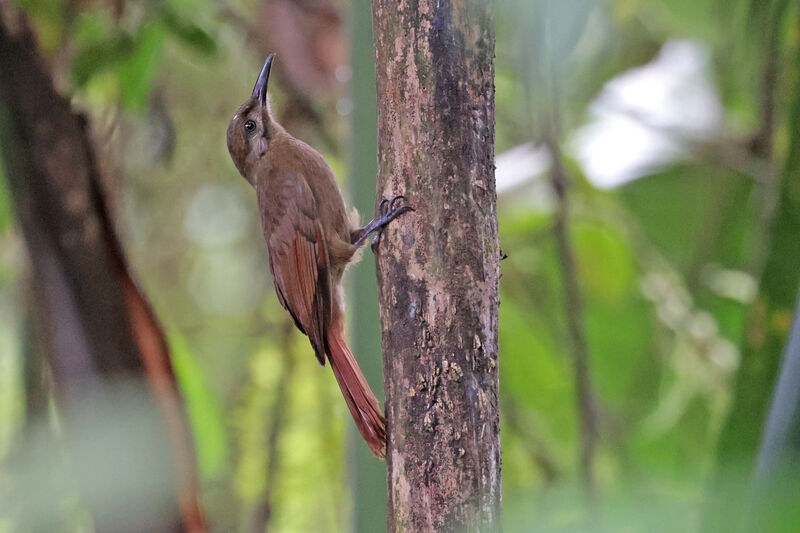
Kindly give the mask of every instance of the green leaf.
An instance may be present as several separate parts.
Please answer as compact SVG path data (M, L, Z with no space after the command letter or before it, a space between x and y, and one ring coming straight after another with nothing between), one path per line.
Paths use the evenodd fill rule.
M89 45L79 51L73 61L72 72L72 79L77 87L83 87L91 78L104 71L111 68L134 51L136 44L134 39L129 34L120 34L106 40Z
M140 29L136 37L136 45L129 55L117 66L117 73L119 78L121 103L125 107L137 111L141 111L153 87L153 81L157 72L163 47L165 32L164 25L157 23L149 23Z
M701 266L710 261L717 261L729 268L741 268L746 266L752 240L750 235L754 214L751 199L752 179L706 164L688 163L669 168L660 173L632 182L621 189L622 200L642 225L646 236L675 265L690 278L690 285L695 281Z
M187 410L196 448L198 465L202 477L208 479L218 478L223 472L228 454L228 443L222 405L209 386L205 375L193 357L187 342L179 333L174 331L169 335L172 362L176 376Z
M166 27L179 39L196 50L207 55L213 55L216 51L216 43L213 37L207 32L198 26L191 22L182 20L172 11L166 9L162 15L162 19Z
M84 48L108 40L112 34L116 26L111 13L105 10L93 10L79 13L75 20L71 31L74 44L79 48Z

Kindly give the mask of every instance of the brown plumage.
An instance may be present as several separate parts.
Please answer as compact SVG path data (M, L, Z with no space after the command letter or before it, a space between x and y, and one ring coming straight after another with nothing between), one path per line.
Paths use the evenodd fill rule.
M388 222L412 208L405 205L394 210L394 203L382 202L380 216L363 228L355 228L349 220L340 188L330 167L316 150L287 133L272 117L266 98L267 83L274 54L265 63L251 96L238 110L229 124L227 135L228 148L236 167L256 191L263 229L269 252L269 263L279 301L291 315L298 328L308 336L317 358L323 366L328 359L358 429L374 454L383 459L386 448L385 421L378 403L345 340L344 302L341 281L345 268L370 233L379 232Z

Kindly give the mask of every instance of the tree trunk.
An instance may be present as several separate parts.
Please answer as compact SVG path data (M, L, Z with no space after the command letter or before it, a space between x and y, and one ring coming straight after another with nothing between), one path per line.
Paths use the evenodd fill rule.
M491 3L474 0L374 0L373 7L378 103L379 162L378 199L404 194L416 211L402 216L385 231L377 252L389 443L387 457L389 473L389 531L440 532L496 531L500 529L500 454L498 384L498 291L500 252L497 227L494 169L494 35Z
M203 531L205 527L197 502L192 442L172 371L165 337L149 304L131 278L100 188L101 178L84 117L72 112L69 101L57 93L27 22L6 0L0 2L0 146L33 274L34 293L43 347L55 377L56 393L66 421L66 433L81 449L73 450L74 467L83 470L79 485L102 476L113 476L127 464L159 461L163 451L150 448L164 436L172 447L173 476L163 469L146 474L164 478L164 485L175 484L162 499L173 496L172 509L162 501L138 515L134 502L81 485L97 531ZM97 413L124 416L124 412L114 411L123 401L125 382L146 379L162 416L159 420L151 405L137 422L154 427L156 436L149 449L132 442L112 442L121 423L97 437L107 445L99 449L80 439L91 439L86 430L102 431ZM116 479L118 486L124 487L128 479ZM114 396L97 397L110 391Z

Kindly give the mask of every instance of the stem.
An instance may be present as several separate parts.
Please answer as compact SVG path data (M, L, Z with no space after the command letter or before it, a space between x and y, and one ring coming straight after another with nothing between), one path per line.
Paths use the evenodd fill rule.
M272 504L273 496L276 486L276 481L280 467L279 449L278 444L280 434L283 428L289 400L289 387L295 368L293 352L291 348L291 338L294 328L294 324L288 320L283 323L280 347L284 357L281 376L278 382L278 387L270 416L270 424L267 435L266 486L260 500L253 509L247 530L253 533L263 533L269 530L269 524L272 514Z
M763 52L763 68L760 79L759 126L750 143L750 150L753 155L771 162L774 157L774 142L776 123L776 102L777 88L780 71L781 20L785 8L776 10L771 17ZM774 218L780 195L780 177L776 174L766 174L762 180L764 184L757 191L757 199L758 207L753 240L755 248L748 270L758 276L764 268L769 249L769 234Z
M565 296L565 313L567 325L568 346L572 357L580 425L581 445L580 463L582 480L585 488L590 494L594 492L595 482L593 469L594 457L596 452L597 420L589 366L589 352L583 327L583 306L576 271L574 253L569 237L569 201L567 193L567 178L558 146L553 141L548 141L552 162L550 179L557 198L557 208L555 216L554 235L556 239L558 256L561 263Z

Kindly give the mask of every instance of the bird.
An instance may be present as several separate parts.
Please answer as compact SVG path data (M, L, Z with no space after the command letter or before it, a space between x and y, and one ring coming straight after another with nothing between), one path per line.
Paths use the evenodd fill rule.
M342 277L347 266L358 258L358 251L371 234L374 251L385 225L413 209L402 195L379 202L376 217L361 228L348 215L343 195L331 167L317 150L288 133L273 117L267 96L267 88L275 54L270 54L264 63L251 95L234 113L227 130L227 146L234 164L244 179L255 189L263 232L268 250L270 270L279 302L290 315L298 329L308 337L320 365L329 362L350 412L360 433L374 455L385 459L387 437L386 422L378 402L345 339L345 322Z

